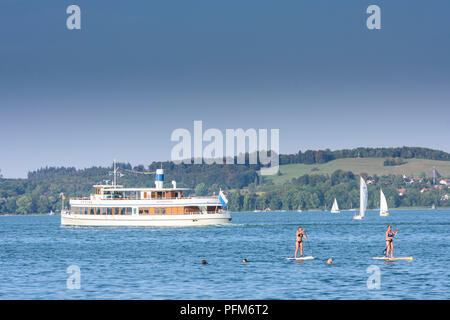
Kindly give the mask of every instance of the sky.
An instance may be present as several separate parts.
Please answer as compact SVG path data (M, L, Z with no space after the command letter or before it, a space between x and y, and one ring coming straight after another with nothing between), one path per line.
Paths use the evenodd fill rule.
M110 165L113 160L147 165L154 161L169 160L175 143L169 140L174 129L185 128L193 132L194 120L202 120L204 129L280 129L280 153L293 153L310 149L371 147L421 146L450 152L450 2L446 0L425 1L301 0L214 0L125 1L43 0L39 1L1 0L0 5L0 169L5 178L26 177L27 172L46 166L73 166L79 168ZM381 9L381 30L370 30L366 27L367 7L376 3ZM66 7L76 3L81 9L81 30L68 30Z

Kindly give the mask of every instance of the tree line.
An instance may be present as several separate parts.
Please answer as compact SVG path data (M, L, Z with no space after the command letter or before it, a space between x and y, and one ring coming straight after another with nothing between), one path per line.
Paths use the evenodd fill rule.
M409 159L413 158L435 160L450 161L450 154L442 151L419 147L408 147L386 148L365 148L361 147L359 148L338 150L332 151L328 149L324 150L308 150L304 152L300 151L295 154L280 155L280 164L292 164L299 163L306 164L325 163L333 160L345 158L353 158L360 157L365 158L369 157L382 158L398 158Z
M228 197L229 201L229 210L234 211L249 211L270 209L271 210L330 210L335 197L341 209L359 208L359 176L355 176L352 172L337 170L332 175L306 174L281 185L264 185L258 190L239 190L231 192ZM432 187L432 179L424 178L422 182L406 186L404 179L401 175L389 175L380 177L376 176L370 177L364 174L372 183L368 186L368 209L379 208L380 194L380 188L382 188L390 208L407 207L421 207L442 206L446 207L450 206L450 200L444 200L449 189L442 189ZM398 190L402 188L408 188L402 196ZM432 189L424 192L420 192L424 188Z

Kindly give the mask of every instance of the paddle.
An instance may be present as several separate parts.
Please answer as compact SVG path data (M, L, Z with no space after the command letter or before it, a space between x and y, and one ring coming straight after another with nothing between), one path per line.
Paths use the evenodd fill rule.
M312 248L311 247L309 241L309 237L306 233L306 229L304 229L304 232L307 237L306 239L307 239L308 246L311 252L311 256L313 256Z

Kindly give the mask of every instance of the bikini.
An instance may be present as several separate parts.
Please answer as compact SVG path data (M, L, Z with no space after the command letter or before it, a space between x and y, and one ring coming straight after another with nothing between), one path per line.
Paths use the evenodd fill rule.
M388 237L392 239L389 239L385 241L393 242L393 237L396 236L392 233L388 233Z

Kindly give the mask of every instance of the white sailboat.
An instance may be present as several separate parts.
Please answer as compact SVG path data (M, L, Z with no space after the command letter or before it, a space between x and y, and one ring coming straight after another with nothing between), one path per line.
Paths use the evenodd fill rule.
M380 190L380 216L389 216L388 209L387 201L385 196L381 188Z
M353 218L355 220L361 220L364 218L367 205L368 195L367 185L362 177L360 177L360 211L359 215L354 215Z
M336 198L335 197L332 208L331 209L331 213L340 213L340 212Z

